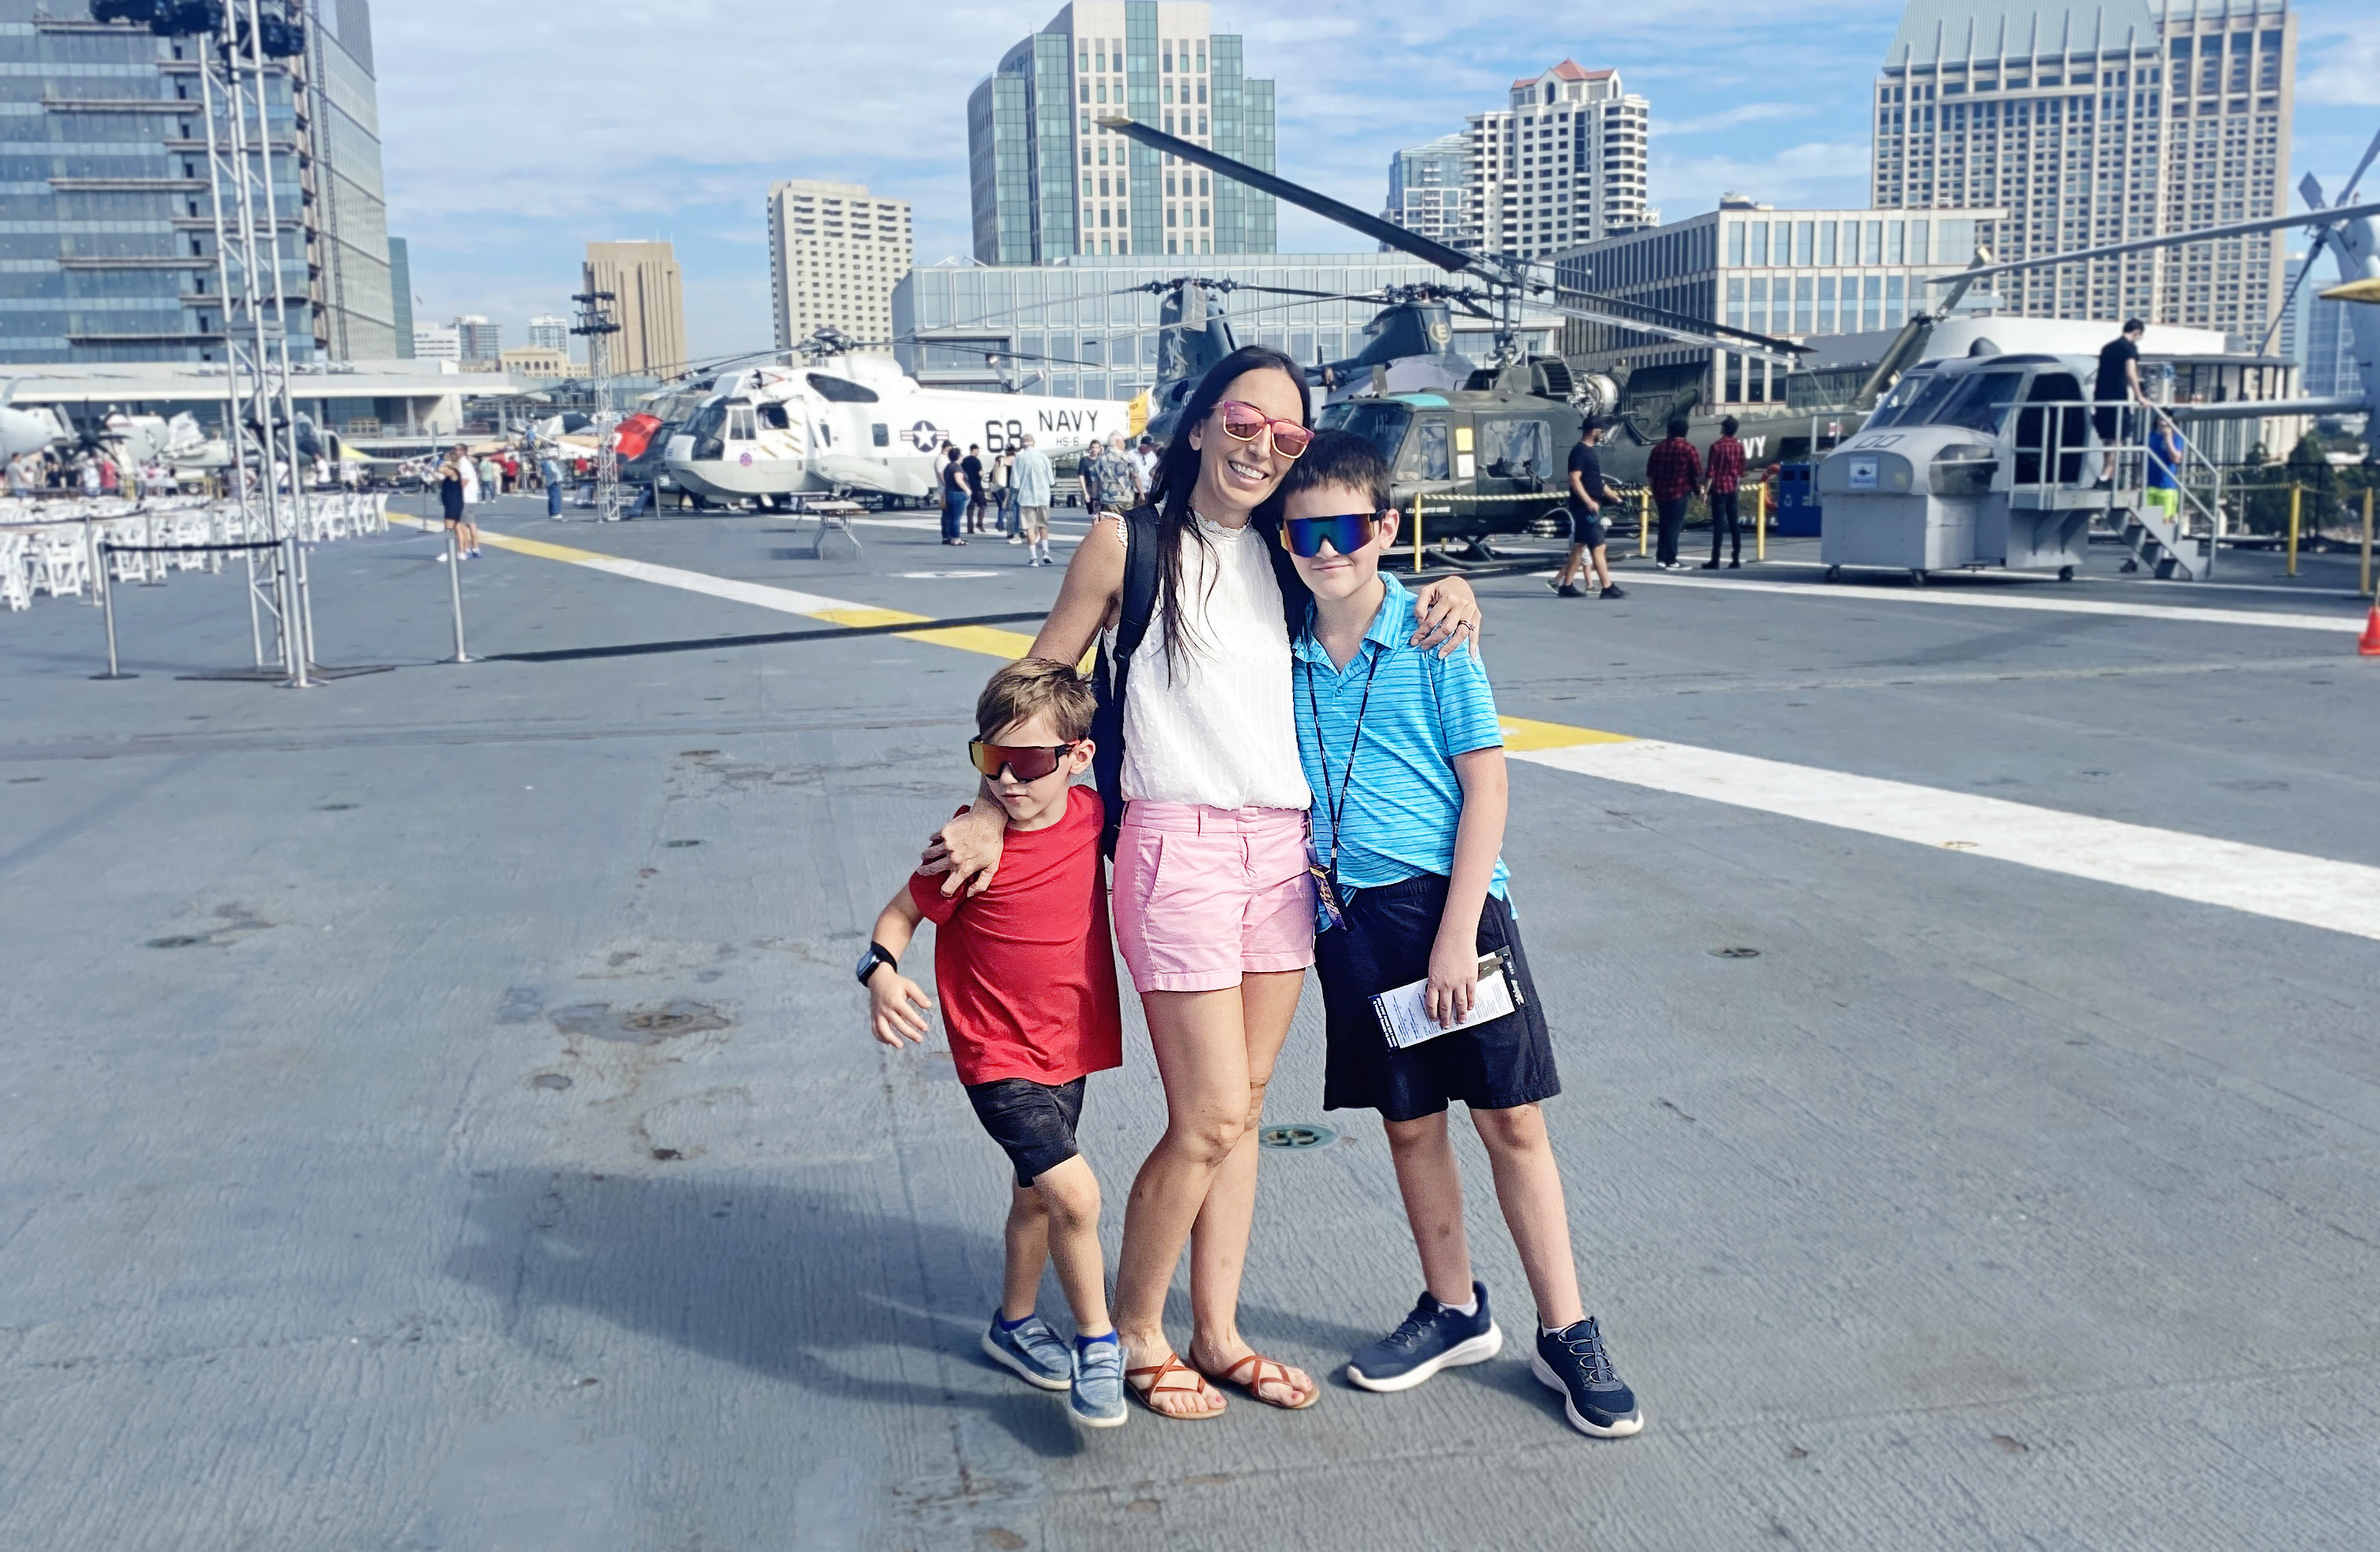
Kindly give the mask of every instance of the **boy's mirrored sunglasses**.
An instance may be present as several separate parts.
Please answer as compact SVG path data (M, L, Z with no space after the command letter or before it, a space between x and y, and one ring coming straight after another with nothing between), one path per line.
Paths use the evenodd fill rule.
M1314 517L1285 519L1281 531L1281 543L1298 558L1317 557L1324 541L1329 541L1335 552L1343 556L1362 548L1371 540L1374 525L1388 514L1359 513Z
M1079 742L1050 746L1021 746L992 745L978 739L968 742L970 760L980 774L996 779L1005 766L1019 782L1034 782L1055 771L1079 746Z
M1259 407L1239 401L1223 400L1217 406L1223 429L1232 438L1244 443L1254 443L1264 430L1270 430L1273 449L1283 456L1293 460L1305 451L1315 433L1298 421L1267 418Z

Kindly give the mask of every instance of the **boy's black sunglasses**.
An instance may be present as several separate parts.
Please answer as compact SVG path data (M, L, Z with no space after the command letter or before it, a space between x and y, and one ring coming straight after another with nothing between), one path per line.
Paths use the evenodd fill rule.
M1079 742L1050 746L1021 746L992 745L979 739L970 741L968 746L971 762L981 774L996 779L1005 766L1019 782L1030 782L1045 778L1058 769L1079 746Z
M1365 546L1372 539L1373 526L1388 513L1357 513L1324 516L1285 519L1281 528L1281 544L1299 559L1318 556L1326 539L1337 553L1344 556Z

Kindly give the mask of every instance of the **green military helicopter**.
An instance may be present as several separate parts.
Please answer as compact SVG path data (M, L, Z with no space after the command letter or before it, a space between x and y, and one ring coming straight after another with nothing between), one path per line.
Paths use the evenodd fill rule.
M1506 255L1475 255L1444 245L1272 174L1128 118L1108 117L1102 126L1151 149L1205 167L1432 263L1463 281L1425 297L1394 299L1370 332L1382 347L1318 373L1314 383L1330 395L1318 423L1364 434L1390 458L1398 506L1424 514L1406 532L1432 549L1461 543L1464 559L1490 559L1495 537L1549 532L1564 522L1568 452L1587 416L1608 425L1599 451L1606 477L1623 486L1642 483L1648 452L1674 418L1688 419L1690 439L1704 446L1719 434L1719 411L1703 402L1708 368L1698 363L1640 368L1623 377L1576 373L1558 356L1524 356L1518 346L1524 306L1793 366L1809 346L1554 283L1546 264ZM1811 457L1850 436L1902 370L1919 358L1933 326L1964 294L1961 284L1934 312L1909 321L1878 363L1860 370L1791 373L1784 403L1733 413L1754 465ZM1443 321L1451 306L1496 321L1497 360L1471 370L1456 388L1402 389L1397 341L1412 338L1443 350Z

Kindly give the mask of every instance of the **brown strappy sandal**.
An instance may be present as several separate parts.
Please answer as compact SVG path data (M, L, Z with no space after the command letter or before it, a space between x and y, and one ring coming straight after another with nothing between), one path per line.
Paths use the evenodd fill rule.
M1171 1420L1189 1421L1208 1419L1222 1414L1223 1407L1212 1407L1201 1412L1173 1413L1154 1404L1152 1398L1157 1393L1175 1394L1198 1393L1202 1388L1202 1377L1176 1354L1170 1352L1161 1364L1124 1369L1125 1381L1135 1397L1152 1413ZM1178 1372L1195 1382L1189 1386L1165 1384L1169 1376ZM1149 1376L1145 1383L1139 1382L1137 1376Z
M1300 1400L1281 1401L1264 1394L1262 1387L1277 1383L1293 1394L1295 1388L1290 1382L1288 1365L1252 1352L1219 1373L1202 1371L1208 1381L1240 1390L1252 1400L1284 1410L1303 1410L1315 1404L1321 1398L1318 1385ZM1241 1370L1255 1365L1252 1375L1243 1378Z

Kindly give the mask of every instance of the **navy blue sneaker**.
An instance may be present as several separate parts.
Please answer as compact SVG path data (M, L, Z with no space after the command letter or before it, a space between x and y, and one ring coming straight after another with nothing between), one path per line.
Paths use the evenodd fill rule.
M1111 1333L1105 1338L1087 1340L1078 1338L1075 1345L1070 1408L1076 1419L1087 1427L1121 1426L1126 1420L1125 1384L1123 1375L1121 1339Z
M1607 1354L1596 1318L1590 1316L1559 1331L1538 1333L1531 1371L1542 1384L1563 1394L1568 1420L1582 1432L1597 1437L1626 1437L1640 1431L1644 1423L1633 1391L1619 1378Z
M1445 1306L1425 1291L1410 1316L1391 1333L1357 1352L1347 1367L1347 1377L1354 1386L1378 1392L1402 1391L1422 1384L1445 1367L1481 1363L1500 1352L1503 1336L1491 1318L1484 1284L1473 1283L1477 1310L1469 1316Z
M986 1354L1041 1390L1068 1391L1073 1385L1074 1361L1071 1348L1036 1313L1014 1328L1005 1328L996 1309L980 1342Z

